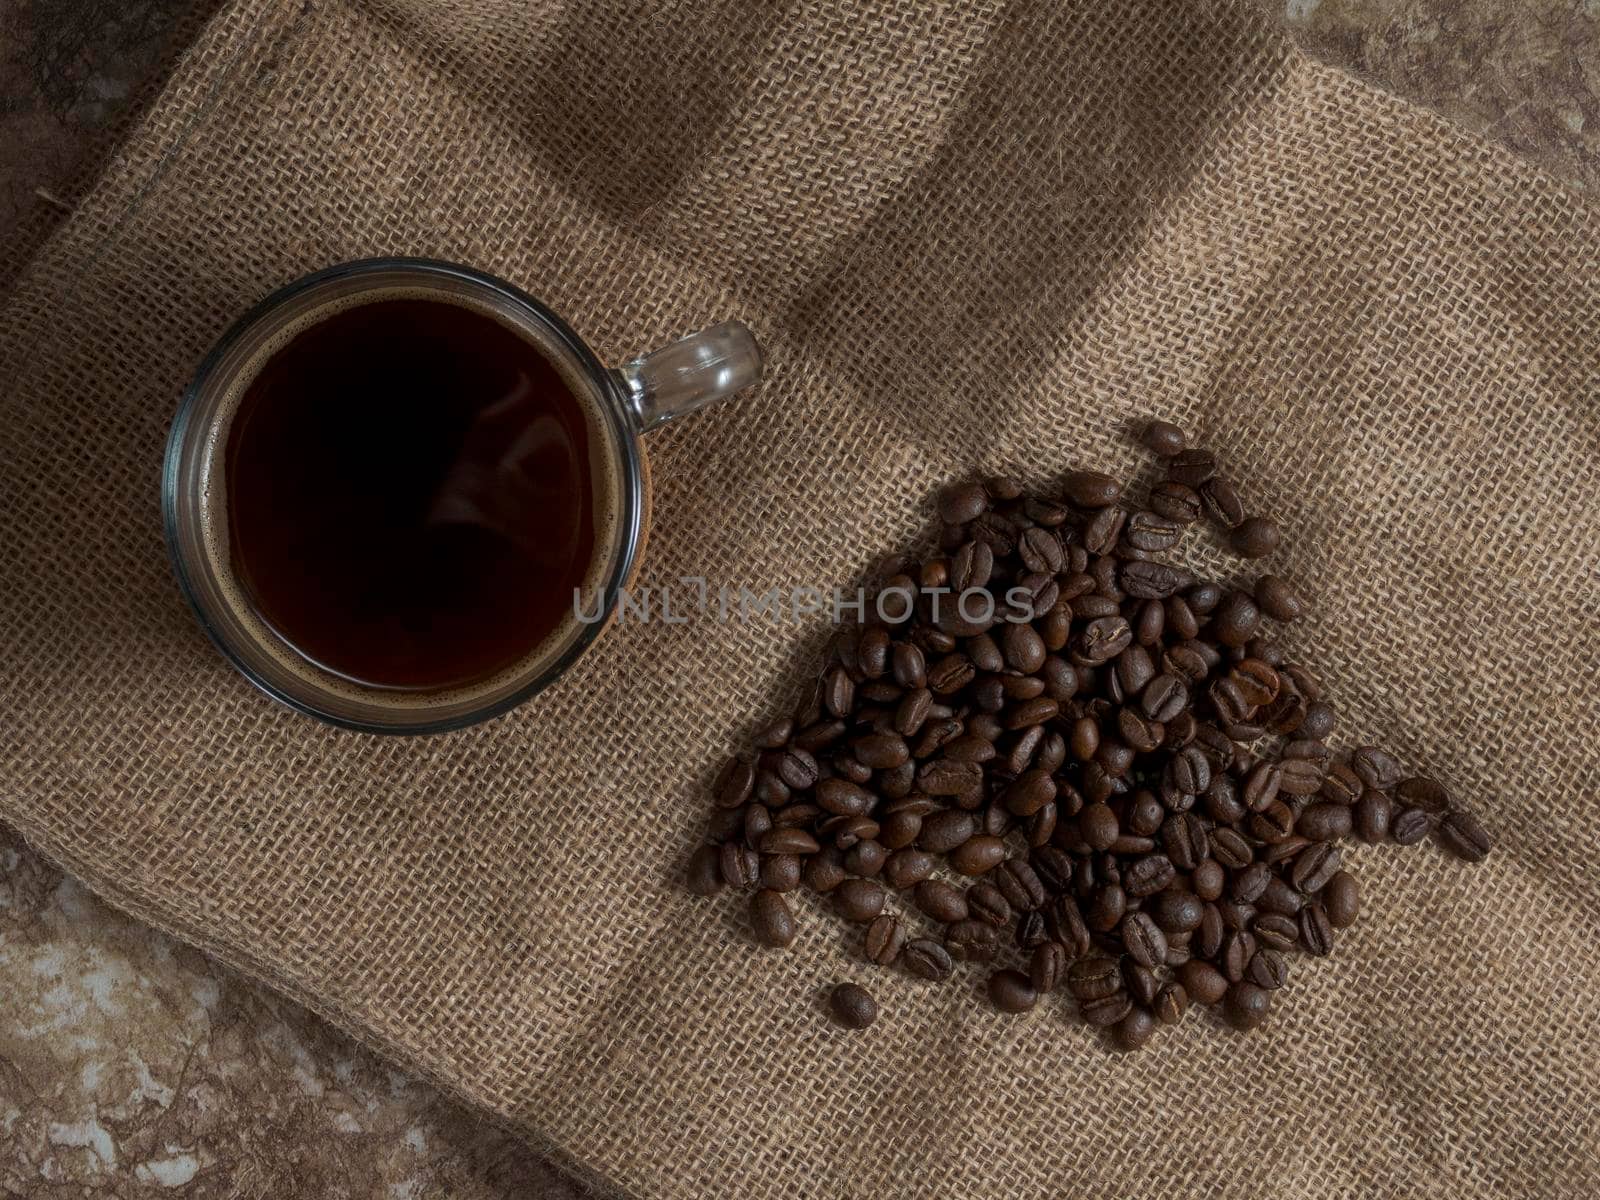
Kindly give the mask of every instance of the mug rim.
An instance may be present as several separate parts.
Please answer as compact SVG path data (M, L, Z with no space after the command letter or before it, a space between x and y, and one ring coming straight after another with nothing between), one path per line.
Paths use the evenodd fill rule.
M231 324L202 359L183 394L166 440L161 482L164 539L179 588L207 637L239 673L261 692L292 709L330 725L354 731L391 735L425 735L454 731L497 718L535 696L567 671L609 625L620 593L636 566L642 536L645 468L638 432L629 418L621 381L558 314L533 296L496 276L457 263L421 257L381 256L335 264L289 282L257 302ZM491 293L539 323L602 395L604 413L622 460L620 548L601 588L603 604L595 621L583 620L570 644L519 687L501 697L452 716L407 722L380 722L332 712L265 679L234 648L203 605L180 546L179 510L184 449L204 388L226 357L264 318L299 295L333 281L396 270L461 281Z

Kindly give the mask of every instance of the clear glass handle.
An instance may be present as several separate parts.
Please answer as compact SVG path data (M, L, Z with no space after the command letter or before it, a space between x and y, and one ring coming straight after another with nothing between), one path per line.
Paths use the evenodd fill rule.
M681 415L729 397L759 381L763 371L763 354L751 331L744 324L730 320L695 333L623 365L618 371L641 432L649 432Z

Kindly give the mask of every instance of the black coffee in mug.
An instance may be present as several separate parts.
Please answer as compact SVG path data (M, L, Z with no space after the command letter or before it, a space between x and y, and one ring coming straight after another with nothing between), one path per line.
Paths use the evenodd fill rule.
M223 456L229 554L234 579L258 617L303 656L332 674L369 687L434 690L474 683L523 662L572 617L574 590L582 585L593 561L612 486L597 486L595 441L601 436L592 406L534 342L487 312L435 296L392 296L325 313L266 358L239 393Z

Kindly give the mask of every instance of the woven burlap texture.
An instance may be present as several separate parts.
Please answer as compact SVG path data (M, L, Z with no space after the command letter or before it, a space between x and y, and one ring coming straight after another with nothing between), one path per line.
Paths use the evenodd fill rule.
M592 1180L639 1197L1583 1196L1598 1192L1600 754L1599 422L1600 220L1590 204L1498 151L1296 55L1271 28L1222 1L533 3L515 0L237 0L211 24L98 188L10 290L0 325L5 414L0 651L1 816L117 903L282 989L516 1128ZM1287 640L1323 670L1350 742L1373 739L1446 775L1499 839L1490 861L1467 869L1428 847L1355 852L1369 916L1327 961L1302 961L1268 1028L1240 1037L1201 1014L1138 1057L1115 1057L1054 998L1027 1019L988 1011L973 974L938 990L862 964L853 933L809 903L792 954L753 947L734 898L691 899L676 882L720 758L792 701L827 632L819 623L626 625L539 700L489 726L431 739L385 740L327 729L261 698L213 652L176 591L161 542L157 478L167 428L186 378L225 325L271 288L333 261L383 253L427 254L487 268L547 299L613 361L724 316L745 318L768 346L768 381L755 393L651 437L657 515L642 583L696 576L738 588L848 585L877 554L925 533L939 481L1005 466L1041 482L1075 464L1140 469L1124 427L1141 413L1179 420L1291 531L1273 566L1305 586L1317 613ZM819 997L842 978L869 984L884 1012L869 1033L832 1028Z

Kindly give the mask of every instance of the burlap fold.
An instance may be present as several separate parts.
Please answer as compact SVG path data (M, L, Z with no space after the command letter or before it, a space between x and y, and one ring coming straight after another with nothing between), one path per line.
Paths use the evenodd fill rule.
M210 26L100 186L15 284L0 320L5 415L0 542L0 814L111 899L304 1001L622 1192L653 1197L1585 1196L1600 1192L1596 1121L1600 610L1597 500L1600 220L1587 202L1495 149L1300 57L1237 6L1220 1L532 3L509 0L236 0ZM1301 965L1269 1028L1241 1038L1200 1016L1138 1057L1113 1057L1055 1002L1025 1020L989 1012L970 978L939 990L865 967L836 922L810 907L794 954L756 950L733 900L693 901L674 880L702 825L715 760L794 697L795 664L815 665L817 624L624 626L539 701L489 726L431 740L387 740L332 731L263 700L211 650L175 591L160 539L157 465L181 385L222 327L268 289L326 263L388 251L451 258L494 271L544 297L614 359L725 315L750 321L769 347L769 380L757 393L652 437L657 517L643 583L693 575L751 589L848 583L875 554L925 529L931 489L951 475L1006 466L1041 480L1074 463L1138 467L1120 426L1155 411L1185 424L1291 532L1275 564L1316 599L1316 616L1289 639L1324 668L1350 739L1374 739L1447 775L1500 840L1489 862L1469 870L1428 849L1356 853L1369 916L1329 960ZM846 977L870 984L885 1012L872 1031L844 1035L822 1016L821 990Z

